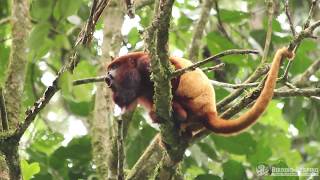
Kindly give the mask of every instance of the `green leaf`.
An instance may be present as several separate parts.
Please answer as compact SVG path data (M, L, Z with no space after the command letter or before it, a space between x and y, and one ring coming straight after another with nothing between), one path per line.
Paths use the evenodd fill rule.
M93 108L93 103L90 101L76 101L72 99L65 99L67 100L67 104L70 109L69 110L76 115L83 116L85 117L89 115L91 112Z
M280 24L277 20L273 19L271 23L273 33L274 32L282 32L282 29ZM264 29L267 29L268 27L268 17L266 16L263 20Z
M320 104L318 101L311 101L311 103L309 109L308 108L309 112L307 114L306 118L308 122L309 125L310 123L309 131L310 135L314 137L319 140L320 138L320 134L319 130L320 124L319 120L320 118L319 108Z
M26 160L22 160L21 162L21 166L22 174L24 180L28 180L31 179L32 176L35 175L40 172L40 168L39 163L34 162L34 163L29 164Z
M198 166L193 165L191 166L187 169L186 170L186 174L187 174L192 177L197 177L199 175L206 173L203 168L202 168Z
M225 23L231 23L240 22L240 21L249 17L249 13L244 12L240 11L232 10L220 9L220 11L221 21Z
M139 32L137 28L132 28L128 35L128 42L133 46L131 47L135 47L136 43L140 40L141 40Z
M155 135L156 134L156 130L149 125L146 121L144 117L145 112L143 108L139 107L141 108L136 108L132 116L128 132L130 132L130 136L127 136L126 145L126 154L127 160L126 158L129 167L132 167L139 158L149 144L152 139ZM139 131L136 130L139 129Z
M81 137L72 139L66 147L61 147L56 150L50 157L48 163L51 169L55 170L63 179L87 179L89 175L93 174L92 163L92 153L90 137L88 136L83 136Z
M286 135L288 134L281 131L276 131L278 130L272 128L268 128L268 131L265 131L265 133L263 137L265 142L267 142L269 147L271 148L273 156L272 157L277 159L281 159L285 161L286 163L292 167L298 167L302 160L301 154L297 151L295 149L291 149L291 139Z
M188 19L188 15L187 17L183 12L183 15L178 19L178 23L177 25L179 28L179 30L186 31L188 31L190 27L191 24L192 26L193 20L189 18Z
M97 76L97 66L95 65L90 64L89 61L80 61L80 62L74 72L72 78L72 80L76 80L90 77L94 77ZM85 85L76 86L72 87L72 93L74 100L78 102L82 102L84 101L88 102L92 100L93 94L92 92L94 87L94 83L83 84Z
M233 160L230 160L222 164L224 175L224 179L229 180L242 180L247 179L246 173L244 168L241 163L238 162Z
M55 44L55 48L58 48L71 49L71 46L69 41L66 35L58 34L60 35L56 35L55 38L55 42L54 40Z
M286 120L287 120L291 123L296 121L299 117L299 114L303 114L303 109L302 105L304 100L303 97L294 97L285 101L283 109L283 113ZM295 109L295 111L292 111L292 109Z
M256 141L252 138L251 134L245 132L235 136L225 137L216 135L212 135L211 137L215 144L217 148L221 150L225 150L231 153L237 154L240 155L253 153L255 150L256 145Z
M6 76L7 68L9 60L10 48L6 46L2 43L0 43L0 60L1 58L0 63L0 85L4 84Z
M50 0L33 0L31 4L31 15L34 19L39 20L47 20L50 16L52 12L52 8L53 4L54 1Z
M59 88L61 88L62 95L68 99L72 99L71 93L72 91L73 86L72 83L72 76L70 72L69 71L65 71L60 77L58 83Z
M288 122L283 119L282 114L282 110L276 106L278 105L276 104L280 103L280 101L272 100L269 104L266 111L262 117L260 118L259 123L261 123L265 125L274 126L278 128L284 130L282 131L287 132L289 127L289 126Z
M61 145L61 143L64 139L63 135L59 133L55 132L50 132L47 130L41 130L37 132L34 138L34 142L32 143L31 147L39 152L41 152L49 156Z
M33 27L28 41L28 46L32 49L30 50L36 51L43 47L46 42L47 36L49 32L51 25L49 23L43 22L38 24Z
M210 32L206 37L206 42L211 53L214 54L218 53L224 50L232 49L237 47L228 40L228 39L221 35L217 32Z
M213 160L217 160L217 155L215 151L209 144L200 142L196 144L200 147L200 148L203 153L204 153Z
M54 17L58 20L62 19L74 14L77 12L81 5L82 1L76 0L58 0L54 9Z
M222 179L218 176L210 174L200 174L202 175L198 175L195 179L196 180L220 180Z
M248 161L254 166L256 166L263 162L265 162L272 156L272 152L269 146L268 146L264 143L260 141L259 142L257 145L256 150L252 153L248 154Z
M153 10L153 9L148 6L145 6L145 8L143 8L143 10L137 12L140 18L141 18L140 23L143 27L145 27L149 26L150 22L152 18L153 17L149 15L152 14Z
M290 69L290 73L294 75L296 75L300 73L302 73L311 65L312 61L312 60L308 54L313 51L317 50L317 45L315 41L313 41L306 39L307 40L303 40L296 53L295 58Z
M258 42L261 47L264 47L264 45L266 37L266 31L263 29L260 29L256 30L250 31L250 36L251 36Z
M216 101L218 102L228 95L229 93L230 95L230 92L224 88L218 87L213 88L215 89L216 95Z

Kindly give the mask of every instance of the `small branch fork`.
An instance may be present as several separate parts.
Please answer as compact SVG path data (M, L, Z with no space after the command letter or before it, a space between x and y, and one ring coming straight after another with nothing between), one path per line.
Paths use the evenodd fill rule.
M314 14L318 0L312 0L312 2L307 19L303 26L303 30L297 35L296 34L292 20L292 19L289 12L289 0L286 0L285 5L285 9L288 20L290 25L291 31L294 37L295 37L290 43L288 48L291 52L292 51L296 52L302 40L306 38L314 38L313 33L313 32L316 28L320 26L320 21L316 21L316 22L310 25L311 20ZM283 81L284 82L288 81L288 77L289 71L291 67L292 63L290 60L285 69L285 71L282 77L281 78Z

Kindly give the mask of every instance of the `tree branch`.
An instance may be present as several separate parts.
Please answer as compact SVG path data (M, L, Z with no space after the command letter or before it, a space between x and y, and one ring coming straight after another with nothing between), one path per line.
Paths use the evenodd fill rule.
M275 93L274 96L277 97L283 97L300 96L308 97L315 96L320 96L320 88L306 88L302 89L296 88L297 89L280 90L277 89L273 92Z
M230 55L241 54L250 54L250 53L254 54L258 54L259 52L255 50L248 50L230 49L232 50L227 50L219 53L206 59L199 62L195 63L192 65L188 67L174 71L170 76L170 78L173 78L179 76L188 71L191 71L196 69L196 68L201 66L209 62L218 58L220 58L224 56Z
M223 23L221 19L220 10L218 2L218 0L214 0L214 4L216 12L216 15L218 23L218 28L221 33L222 31L222 33L229 41L233 42L231 38L228 34L224 27Z
M0 89L0 103L1 119L3 131L4 129L5 131L9 129L7 114L5 100L3 93L3 90L1 86Z
M123 180L124 178L124 169L123 164L125 156L124 153L123 133L123 121L122 119L118 119L117 122L118 126L117 131L117 146L118 158L117 173L117 180Z
M302 87L306 85L310 82L309 79L312 75L316 73L320 68L320 60L316 60L318 61L312 62L314 63L310 65L306 71L296 78L293 79L294 85L295 83L298 87Z
M289 22L290 27L293 37L297 36L296 35L296 32L294 26L290 13L289 8L289 0L286 0L285 3L285 12Z
M274 5L273 0L269 0L267 1L268 13L268 24L266 37L265 44L263 52L263 54L262 58L261 63L266 63L270 45L271 44L272 30L273 30L272 27L272 23L274 12Z
M318 0L312 0L311 6L309 12L307 19L303 27L305 27L302 29L305 29L309 27L312 17L313 17L316 6Z
M170 65L169 58L167 53L168 31L170 24L171 13L174 0L160 0L159 7L155 6L155 14L154 19L151 25L147 30L145 40L146 48L149 53L149 56L151 60L151 65L152 79L154 83L154 102L156 109L155 109L157 116L161 122L160 128L162 136L162 140L169 148L167 148L168 152L172 158L176 158L180 159L183 157L179 157L172 155L179 151L180 151L179 144L181 144L178 132L176 129L174 121L172 121L172 108L171 103L172 99L171 88L171 82L169 76L172 70Z
M157 134L146 149L129 173L126 179L129 180L134 180L149 179L150 177L150 172L153 172L154 169L161 159L164 151L163 147L159 144L161 144L161 138L160 134ZM148 162L148 163L145 162L149 161Z
M12 20L12 17L5 17L7 18L0 19L0 25L2 25L8 23Z
M249 83L237 84L233 84L221 82L212 80L210 80L212 85L215 86L229 88L236 89L240 88L244 88L255 87L259 85L259 82Z
M197 22L193 35L190 48L189 49L189 59L194 61L198 59L200 42L201 42L204 30L208 20L210 16L210 12L213 5L214 0L206 0L202 3L202 7L199 20Z
M320 26L320 21L315 22L315 23L310 26L310 21L313 15L317 1L318 0L313 0L309 13L308 17L303 27L304 27L302 31L296 36L294 36L294 38L290 43L288 49L289 51L293 51L296 52L302 40L306 38L313 38L313 32L316 28ZM286 67L285 71L282 77L281 77L285 83L288 79L288 76L290 68L292 64L292 60L291 62L290 60Z
M98 82L104 82L104 81L106 77L107 76L99 76L97 77L87 78L76 80L73 81L73 85L75 86L80 85L91 83Z

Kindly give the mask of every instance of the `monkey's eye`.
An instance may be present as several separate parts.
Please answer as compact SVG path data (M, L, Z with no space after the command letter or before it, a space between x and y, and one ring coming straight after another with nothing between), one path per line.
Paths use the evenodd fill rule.
M116 69L120 66L117 64L113 64L115 65L112 65L111 69Z

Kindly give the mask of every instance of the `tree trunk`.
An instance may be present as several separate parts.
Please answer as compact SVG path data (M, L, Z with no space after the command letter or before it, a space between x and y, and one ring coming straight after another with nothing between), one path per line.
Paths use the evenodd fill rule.
M115 132L114 127L113 119L113 115L114 105L112 100L110 91L104 83L97 83L97 89L96 93L95 102L94 116L90 126L92 138L93 151L93 155L95 163L97 167L97 172L101 179L113 179L117 174L117 155L112 153L112 138ZM121 43L122 42L121 29L124 18L123 11L119 3L112 3L105 12L104 27L104 34L102 48L102 57L99 64L99 75L105 75L105 70L106 64L111 61L111 56L117 55L120 49Z

